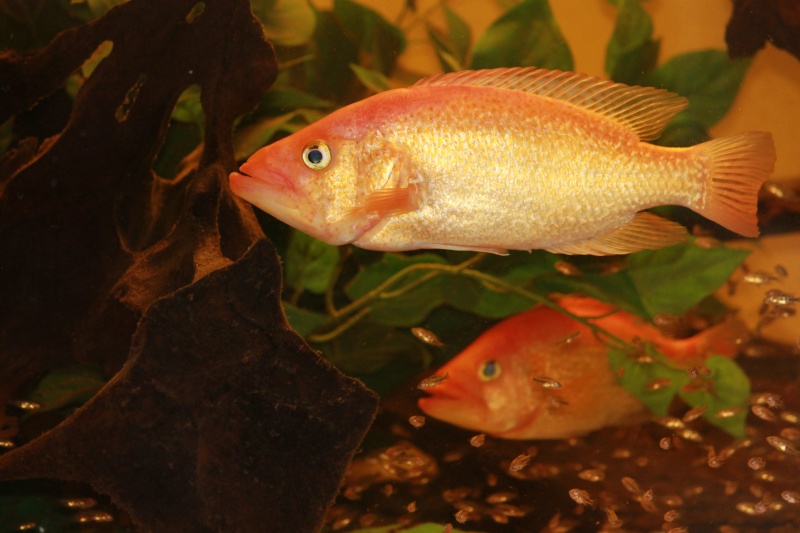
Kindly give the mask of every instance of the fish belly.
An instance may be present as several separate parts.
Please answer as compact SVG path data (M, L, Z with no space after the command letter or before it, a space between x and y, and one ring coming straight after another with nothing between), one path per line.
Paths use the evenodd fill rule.
M400 148L416 171L423 200L419 210L385 220L355 243L363 247L384 250L441 247L472 249L535 249L594 237L625 225L640 209L667 204L692 205L703 195L704 162L689 149L668 149L640 142L631 130L600 115L551 99L510 90L468 87L433 87L414 95L419 99L402 121L375 133Z

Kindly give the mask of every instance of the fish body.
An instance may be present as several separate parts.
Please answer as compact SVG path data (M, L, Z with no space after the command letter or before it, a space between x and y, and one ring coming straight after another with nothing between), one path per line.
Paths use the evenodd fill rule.
M233 192L294 227L331 244L352 243L363 248L387 251L432 248L498 252L541 248L556 252L603 255L671 245L685 238L684 227L641 210L660 205L684 205L742 235L757 236L756 194L774 165L774 149L768 133L748 133L687 148L663 148L642 141L656 138L671 117L687 105L686 99L659 89L626 86L580 74L532 68L458 72L425 79L409 88L386 91L339 110L296 133L257 151L229 180Z
M468 347L437 372L449 375L448 379L425 391L429 395L419 400L419 406L427 415L461 427L509 439L554 439L580 435L610 425L618 425L637 421L647 411L642 403L619 385L608 359L608 348L585 326L549 307L539 306L503 321L485 332ZM743 326L736 320L726 321L693 337L679 340L667 338L645 320L593 299L581 297L564 297L558 303L566 310L579 317L592 317L592 323L629 342L640 339L651 343L677 366L688 368L698 365L711 353L732 357L737 353L736 339L743 331ZM545 387L537 378L542 376L557 381L561 387ZM577 331L583 333L570 344L560 342L568 335Z

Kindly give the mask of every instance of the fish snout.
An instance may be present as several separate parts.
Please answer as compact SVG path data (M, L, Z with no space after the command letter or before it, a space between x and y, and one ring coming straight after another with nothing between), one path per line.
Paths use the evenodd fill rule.
M235 175L237 181L243 181L252 180L255 184L278 191L285 192L289 191L296 192L296 186L289 178L278 172L250 159L240 166L239 173L235 172L230 175L232 183Z

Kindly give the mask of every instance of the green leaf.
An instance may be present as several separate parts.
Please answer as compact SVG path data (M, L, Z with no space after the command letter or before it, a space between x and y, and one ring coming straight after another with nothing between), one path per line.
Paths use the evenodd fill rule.
M292 127L292 120L299 114L295 111L280 116L267 118L261 120L257 122L238 129L234 135L235 155L236 160L243 160L268 143L275 134L280 131L285 131L292 132L300 128Z
M203 140L203 131L194 124L177 121L173 121L170 125L165 139L160 148L156 160L153 165L153 169L159 177L170 179L175 177L182 167L182 163L186 157L194 151Z
M584 275L585 285L578 288L578 292L612 304L627 312L644 317L649 318L649 313L642 302L641 297L627 270L612 274L604 275L591 273Z
M350 67L360 82L370 90L376 93L382 92L391 89L391 88L388 78L379 71L362 67L355 64L351 64Z
M39 404L40 408L32 413L39 413L51 411L68 406L80 406L95 395L105 384L106 380L100 372L94 368L83 366L76 366L54 370L47 374L28 395L28 399Z
M647 345L646 350L656 361L649 363L639 362L626 351L612 348L608 353L611 369L617 376L620 369L624 371L618 381L622 387L643 402L650 411L659 416L665 416L676 394L692 407L708 406L704 416L708 422L737 437L743 437L745 433L745 424L750 391L750 385L747 375L733 360L717 355L710 355L705 361L705 365L710 371L710 376L696 378L709 382L707 387L688 392L682 390L691 380L686 371L672 366L668 359L656 352L651 346ZM647 390L647 385L658 379L668 378L669 384L657 390ZM735 415L723 418L716 416L722 409L740 409Z
M253 12L262 23L266 38L276 45L289 47L302 45L310 40L314 32L316 24L316 17L314 11L307 0L254 0L251 4Z
M527 310L535 304L531 300L517 294L500 291L495 288L485 286L476 280L459 276L444 278L442 288L445 302L457 309L469 312L485 318L498 319ZM478 265L478 269L519 287L524 287L541 276L556 274L554 266L558 256L539 250L529 253L514 253L505 257L492 256L484 259Z
M676 147L689 147L706 141L711 138L707 129L701 124L681 113L673 119L657 139L656 144L663 146Z
M475 280L459 277L453 277L443 280L443 289L445 302L457 309L475 314L482 317L494 319L500 319L527 310L535 303L521 296L492 290L482 285Z
M370 304L370 320L381 324L402 327L409 327L419 324L434 309L445 302L442 293L442 277L438 276L410 290L400 291L396 290L424 276L428 271L418 271L409 275L391 289L394 293L391 297L381 298ZM424 254L409 256L391 253L387 253L377 262L362 269L346 287L345 292L352 300L356 300L376 288L395 274L412 265L429 263L446 264L445 260L434 254Z
M656 361L649 363L640 362L628 351L609 347L608 353L609 361L612 370L618 377L622 368L622 376L617 378L621 386L641 401L653 413L660 416L665 416L673 399L678 392L690 379L684 370L674 368L664 356L656 352L651 346L647 345L646 349L648 353ZM649 390L648 385L659 379L668 379L670 383L655 390Z
M745 437L745 425L750 392L750 383L746 374L734 361L722 356L712 355L705 362L705 366L712 372L708 379L713 383L711 390L699 390L691 392L680 391L679 396L692 407L707 406L708 408L704 414L704 418L710 423L737 437ZM722 409L737 408L741 410L731 417L721 418L716 416Z
M193 124L198 128L199 132L203 132L204 128L205 118L204 111L201 104L201 88L197 83L190 86L180 95L172 113L171 118L178 121Z
M443 72L453 72L463 70L464 63L460 62L452 50L452 46L448 41L446 36L442 34L439 30L431 26L428 26L428 34L441 65Z
M477 69L523 66L535 66L554 69L572 70L573 62L570 50L556 22L547 0L525 0L509 10L491 25L478 40L474 48L470 68Z
M94 18L98 18L107 12L109 9L126 1L127 0L85 0Z
M458 14L453 11L445 4L443 8L447 25L449 41L452 47L452 51L457 59L465 65L471 42L471 31L469 26Z
M751 60L747 59L730 60L724 50L707 50L683 54L672 58L652 73L651 84L685 96L689 99L689 108L681 113L682 118L709 128L718 122L729 110L738 92Z
M72 74L67 80L65 88L66 92L74 99L75 99L80 88L88 77L93 73L102 60L109 56L113 48L113 42L108 40L101 42L92 54L82 65L80 71Z
M363 268L352 280L345 289L347 295L354 300L362 297L402 270L410 266L420 264L448 264L441 256L430 253L407 255L396 253L384 253L380 260ZM403 283L417 279L425 273L423 270L407 275Z
M424 349L422 344L411 336L394 328L368 321L364 321L357 324L333 340L320 346L327 359L346 375L371 375L377 373L397 357L402 355L413 356L418 362Z
M428 24L428 33L444 71L449 72L461 70L466 63L471 41L471 34L470 29L466 22L446 5L443 6L447 28L446 33Z
M318 240L300 231L294 231L290 239L285 262L285 283L296 291L303 289L318 294L324 293L330 282L339 259L339 253L338 248Z
M333 13L316 11L317 22L313 40L310 47L315 59L305 63L306 74L308 80L306 89L311 93L323 98L327 98L338 102L343 100L348 92L348 88L354 77L349 65L353 63L359 63L359 51L357 45L349 40Z
M104 59L110 55L113 49L113 41L107 40L100 43L100 44L86 61L81 65L81 73L86 78L90 77L93 72L102 61Z
M749 253L748 251L721 246L709 249L699 247L687 243L655 250L648 250L631 254L628 258L628 273L641 299L642 304L650 317L663 313L678 315L683 314L723 284Z
M629 84L639 84L650 72L655 66L660 46L658 42L652 40L653 24L648 14L642 7L639 0L619 0L615 28L607 47L606 60L606 71L613 80Z
M279 113L284 113L301 108L322 109L330 109L334 107L333 102L318 97L312 94L290 88L270 90L262 99L259 107L265 110L273 110Z
M305 337L329 319L326 315L301 308L288 302L282 301L283 309L290 327L302 337Z
M350 0L334 0L334 12L344 32L348 39L370 55L372 62L371 67L388 76L391 72L398 56L406 48L406 40L402 31L375 11ZM358 60L348 62L359 64Z

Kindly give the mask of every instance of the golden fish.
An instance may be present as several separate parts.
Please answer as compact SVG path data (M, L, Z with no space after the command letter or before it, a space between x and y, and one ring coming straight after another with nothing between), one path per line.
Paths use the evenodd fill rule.
M540 306L503 320L485 332L437 372L449 378L426 390L427 395L419 399L418 406L427 415L463 428L506 439L558 439L576 436L610 425L621 425L639 420L646 410L645 406L619 384L608 361L608 347L585 326L548 307ZM629 342L636 337L648 341L677 367L683 368L701 363L712 353L732 357L738 350L736 339L743 331L742 323L735 320L726 321L687 339L669 339L645 320L591 298L571 296L561 298L557 303L574 315L591 318L592 323ZM686 439L695 439L695 435L682 431L686 425L678 418L662 418L656 420ZM546 376L562 385L557 388L545 388L535 378ZM583 332L573 344L558 343L567 334L576 330Z
M774 166L774 147L769 133L750 132L685 148L665 148L642 142L655 139L673 116L688 105L683 97L658 89L623 85L581 74L533 68L512 68L442 74L421 80L411 87L383 92L339 110L287 138L260 149L230 177L231 191L290 225L335 246L348 243L372 250L394 251L427 248L503 252L510 249L541 249L570 254L619 254L678 243L687 235L682 226L641 210L660 205L683 205L743 236L757 236L756 193Z

